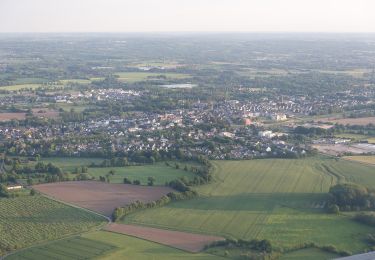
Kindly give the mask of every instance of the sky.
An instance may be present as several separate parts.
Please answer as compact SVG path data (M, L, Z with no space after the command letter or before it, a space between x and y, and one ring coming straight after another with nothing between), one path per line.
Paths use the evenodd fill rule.
M201 31L222 32L375 32L375 0L0 0L0 32L197 32Z

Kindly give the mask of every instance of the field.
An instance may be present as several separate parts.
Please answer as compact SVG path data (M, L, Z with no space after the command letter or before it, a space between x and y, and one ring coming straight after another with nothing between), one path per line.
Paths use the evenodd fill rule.
M322 153L329 154L329 155L338 156L345 155L346 153L357 154L361 154L374 153L375 151L375 146L374 144L362 143L355 143L351 144L316 144L312 145L312 147L318 150Z
M23 113L16 112L12 113L0 113L0 121L8 121L14 119L18 120L22 120L26 118L26 113Z
M117 207L123 206L137 200L144 202L149 202L157 199L174 190L168 187L153 186L155 187L142 186L123 184L111 184L94 181L74 181L72 182L64 182L35 185L34 188L40 192L56 199L86 208L110 217L114 209Z
M325 252L318 249L313 248L309 248L307 249L303 249L291 252L284 255L279 259L282 260L301 260L299 259L308 260L325 260L339 258L340 256L330 253Z
M104 254L111 250L115 249L116 247L112 245L108 244L104 242L100 242L93 240L81 237L73 237L70 238L27 249L19 252L6 258L10 260L15 259L21 260L22 259L28 260L29 259L33 259L37 260L42 258L47 259L90 259Z
M24 247L39 242L61 238L65 236L83 232L91 229L102 224L105 220L103 217L51 200L41 196L29 196L26 195L15 198L9 199L0 199L0 228L1 232L0 241L0 252L7 248L12 249Z
M324 157L297 160L287 159L271 159L247 161L215 161L216 181L211 184L197 187L202 197L188 201L172 203L162 208L157 208L135 213L126 217L123 223L129 223L180 230L239 238L250 239L256 238L260 239L265 238L270 239L276 247L287 248L305 242L312 241L322 245L332 244L343 250L359 252L368 246L363 239L368 232L375 232L375 229L354 222L347 216L326 214L323 209L325 197L329 187L339 182L354 181L365 185L375 187L375 178L373 168L369 166L343 160L338 161Z
M89 168L89 174L99 180L99 176L105 176L109 171L113 170L116 174L109 176L109 178L111 183L123 183L124 176L125 177L132 181L135 180L140 180L142 185L147 185L147 178L151 176L155 178L154 185L164 185L168 181L183 177L191 178L193 174L185 171L181 169L176 169L165 165L161 163L160 164L148 165L137 166L117 167L95 168Z
M177 259L193 259L197 260L212 259L225 259L218 257L203 253L197 253L193 254L159 244L128 236L104 231L97 231L84 234L82 236L53 242L45 245L30 248L7 257L7 260L41 259L42 255L46 259L86 259L90 258L111 260L120 259L137 259L141 260L150 259L158 259L162 260Z
M366 135L356 134L344 133L342 134L338 134L334 136L336 137L343 138L347 138L352 140L354 141L358 141L367 140L369 144L370 143L371 143L375 144L375 137L370 136Z
M348 160L356 161L359 162L364 163L371 164L375 165L375 156L345 156L344 158Z
M180 79L189 78L190 76L186 74L176 73L160 73L140 72L120 72L115 74L115 75L119 76L118 80L121 81L128 82L133 83L131 82L143 81L160 76L164 76L168 79Z
M117 233L124 234L148 240L190 252L196 253L202 251L205 245L209 244L215 241L219 241L225 239L217 236L212 236L175 231L152 228L133 225L128 225L112 223L104 228L105 230Z
M27 88L28 89L36 89L42 86L41 84L36 84L32 83L30 84L20 84L5 86L0 87L0 90L15 91L16 91Z
M105 159L97 158L83 158L55 157L52 157L48 158L42 158L41 162L48 163L52 163L57 166L62 168L65 171L74 171L75 168L81 166L88 166L92 163L99 164Z
M362 125L375 124L375 117L365 117L363 118L322 118L318 120L321 122L328 122L336 124L336 123L344 125Z

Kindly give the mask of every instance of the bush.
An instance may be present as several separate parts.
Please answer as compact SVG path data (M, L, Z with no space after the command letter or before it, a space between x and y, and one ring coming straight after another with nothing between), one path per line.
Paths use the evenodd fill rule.
M129 179L125 177L123 180L123 183L126 184L132 184L132 183Z

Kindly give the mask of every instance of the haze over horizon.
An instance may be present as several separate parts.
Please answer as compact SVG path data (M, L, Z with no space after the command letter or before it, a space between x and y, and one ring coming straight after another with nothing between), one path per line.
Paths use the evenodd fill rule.
M123 0L67 0L63 1L53 0L1 0L0 5L0 32L141 32L283 32L351 32L360 33L375 32L375 17L372 12L375 8L375 1L367 0L282 0L257 0L253 1L241 0L194 0L186 1L164 0Z

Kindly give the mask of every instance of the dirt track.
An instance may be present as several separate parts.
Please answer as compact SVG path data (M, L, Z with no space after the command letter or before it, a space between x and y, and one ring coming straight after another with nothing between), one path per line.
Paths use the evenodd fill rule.
M190 252L198 252L203 250L204 246L211 243L215 241L224 240L224 238L216 236L203 235L177 231L166 230L154 228L123 224L111 223L104 228L104 230L128 235L162 244Z
M113 210L117 207L126 205L137 200L144 202L149 202L157 199L174 190L168 187L153 186L155 187L130 185L126 184L111 184L94 181L73 181L71 182L63 182L43 184L33 186L33 188L42 193L59 200L92 210L107 216L111 216Z

